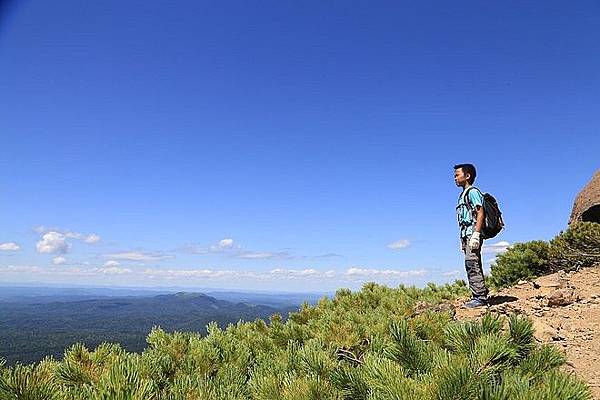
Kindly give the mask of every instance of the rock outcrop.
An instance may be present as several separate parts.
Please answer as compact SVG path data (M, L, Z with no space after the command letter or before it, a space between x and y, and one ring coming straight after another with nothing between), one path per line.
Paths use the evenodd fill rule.
M569 224L580 221L596 222L600 224L600 170L598 170L588 184L581 191L576 198L571 215L569 220Z

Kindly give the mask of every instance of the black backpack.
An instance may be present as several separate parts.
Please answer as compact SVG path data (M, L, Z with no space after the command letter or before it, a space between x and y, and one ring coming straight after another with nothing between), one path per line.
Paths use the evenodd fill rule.
M496 200L490 193L484 193L483 196L484 201L483 204L485 216L484 225L482 228L482 235L483 239L489 239L495 237L504 227L504 223L500 209ZM469 193L471 189L480 190L474 187L467 188L465 195L465 203L468 209L471 213L475 212L469 201Z

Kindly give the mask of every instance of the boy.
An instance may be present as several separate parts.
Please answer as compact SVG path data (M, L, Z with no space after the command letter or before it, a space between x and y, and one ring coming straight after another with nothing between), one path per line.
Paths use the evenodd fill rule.
M474 165L470 164L459 164L454 166L455 171L454 176L456 185L463 188L456 208L460 230L461 248L465 255L465 266L469 284L472 294L472 299L464 304L463 307L470 308L482 307L487 305L487 296L489 291L485 284L481 258L481 247L484 239L481 236L481 232L485 219L485 213L483 205L483 194L473 185L476 175L476 171Z

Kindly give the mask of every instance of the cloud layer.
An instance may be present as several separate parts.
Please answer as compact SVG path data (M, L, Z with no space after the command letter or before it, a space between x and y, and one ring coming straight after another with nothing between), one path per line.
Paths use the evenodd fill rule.
M280 260L291 259L295 259L300 257L294 256L287 251L256 251L244 249L236 242L231 238L225 238L214 244L209 246L204 246L196 244L187 244L178 250L184 253L198 255L207 255L211 254L216 255L223 255L228 257L249 260L271 260L276 259Z
M273 280L294 280L321 281L325 280L341 282L362 282L372 280L382 282L390 282L405 278L413 277L423 277L427 275L427 271L423 269L413 270L395 270L387 269L383 270L377 269L353 267L342 271L330 270L318 270L313 268L299 269L276 268L266 272L231 270L193 269L147 269L143 271L143 274L152 278L159 278L171 280L179 278L212 279L236 279Z
M405 278L417 278L427 276L427 271L423 269L409 270L375 269L371 268L353 267L342 270L319 270L312 268L297 269L283 268L277 268L266 271L244 270L202 269L174 269L152 268L138 269L121 267L119 263L113 260L108 261L101 267L59 267L64 264L64 257L55 257L55 267L21 266L12 265L6 266L0 266L0 273L6 274L10 273L27 274L36 276L44 275L78 277L121 276L131 275L138 282L145 282L149 280L182 284L202 284L208 281L218 281L225 284L233 280L272 281L270 282L288 281L310 282L313 287L326 282L338 284L374 281L382 283L398 283ZM123 285L134 281L121 281Z
M173 256L155 253L151 253L135 251L128 252L123 252L117 253L105 254L104 257L116 260L124 260L138 262L147 262L158 261L166 259L173 258Z
M495 255L503 253L507 251L510 246L510 243L506 241L502 241L492 244L488 244L484 242L484 244L482 248L482 253L485 254L491 254Z

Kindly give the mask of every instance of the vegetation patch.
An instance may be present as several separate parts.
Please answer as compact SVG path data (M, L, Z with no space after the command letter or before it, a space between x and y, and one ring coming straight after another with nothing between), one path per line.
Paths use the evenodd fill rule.
M499 288L510 286L524 279L530 279L561 270L568 271L591 266L600 261L600 224L592 222L579 222L570 226L567 230L562 232L549 242L543 241L532 241L513 245L504 253L498 256L492 266L489 280L494 287Z
M401 286L395 289L370 283L357 292L340 289L332 299L324 298L315 306L304 305L285 322L277 314L268 321L240 322L222 329L212 322L205 337L197 333L169 333L155 327L147 338L148 348L141 353L131 353L114 344L102 344L91 352L82 345L76 345L67 350L61 362L50 358L36 364L5 367L0 370L0 399L89 400L128 399L153 400L238 399L276 400L335 399L375 400L400 399L572 399L590 399L587 386L576 378L559 370L566 360L554 347L536 345L532 325L527 319L513 315L508 319L488 314L478 321L462 322L454 321L451 313L428 310L422 304L434 305L463 296L469 292L462 281L451 285L438 286L430 285L423 289Z

